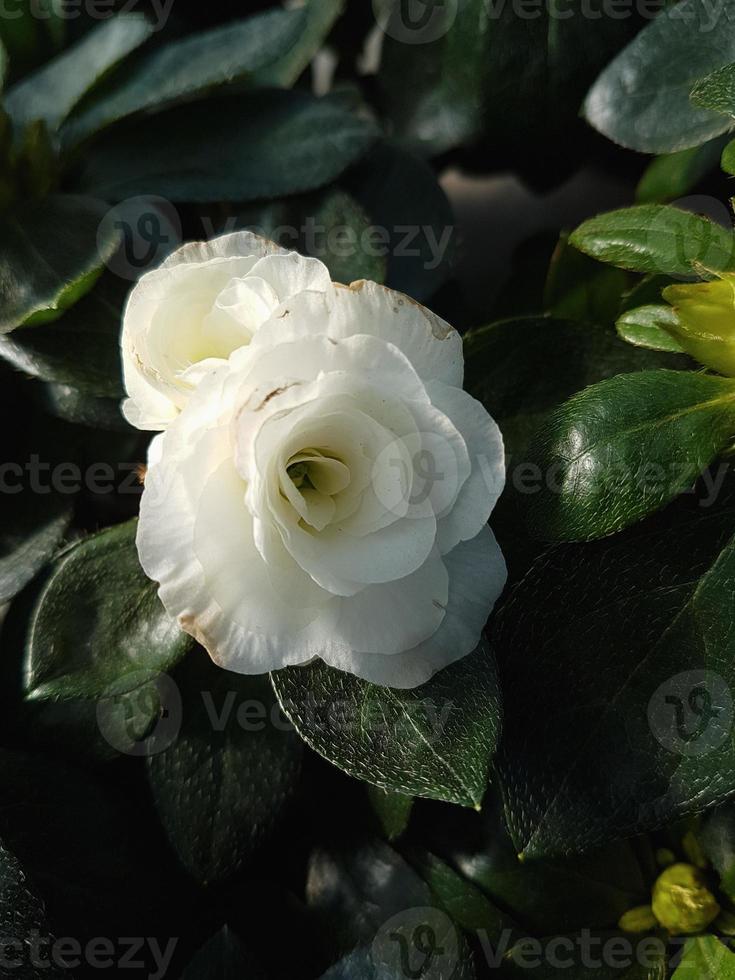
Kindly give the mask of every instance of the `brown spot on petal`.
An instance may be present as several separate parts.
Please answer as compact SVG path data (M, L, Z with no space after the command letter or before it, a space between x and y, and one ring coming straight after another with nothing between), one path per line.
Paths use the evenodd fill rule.
M298 382L292 382L292 383L273 389L263 400L254 411L261 411L265 406L271 400L295 385Z
M182 630L191 636L203 647L207 648L206 638L197 621L196 617L186 614L181 614L176 618Z
M135 468L135 474L138 481L141 485L145 485L145 481L147 473L147 465L143 463L138 463Z

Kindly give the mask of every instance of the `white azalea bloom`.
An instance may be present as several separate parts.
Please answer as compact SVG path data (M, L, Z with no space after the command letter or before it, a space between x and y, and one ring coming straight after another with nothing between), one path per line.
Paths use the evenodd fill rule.
M506 579L505 563L487 522L505 481L501 432L481 405L461 389L463 368L461 338L449 325L406 297L370 282L294 294L261 326L250 342L203 378L167 431L153 439L136 543L144 570L159 583L163 605L223 668L243 673L259 673L318 659L380 685L410 689L428 680L435 672L472 651Z
M255 333L281 303L305 289L317 291L330 289L330 275L321 261L284 250L268 240L243 230L203 243L188 243L177 250L158 268L143 275L131 292L124 314L121 341L124 378L128 397L122 407L128 422L141 429L158 430L166 428L183 408L196 384L209 369L226 360L233 351L249 343Z

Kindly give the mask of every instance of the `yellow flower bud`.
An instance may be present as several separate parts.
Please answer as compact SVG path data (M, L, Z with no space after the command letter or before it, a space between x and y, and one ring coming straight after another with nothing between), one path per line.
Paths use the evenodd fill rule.
M678 341L687 353L704 365L728 376L735 376L735 273L722 273L718 279L708 282L672 285L665 288L662 293L664 299L673 306L678 318L678 325L668 325L664 328Z
M659 923L672 934L692 934L704 931L720 914L720 906L707 887L704 876L700 870L689 864L677 863L665 869L654 884L652 906L653 912Z

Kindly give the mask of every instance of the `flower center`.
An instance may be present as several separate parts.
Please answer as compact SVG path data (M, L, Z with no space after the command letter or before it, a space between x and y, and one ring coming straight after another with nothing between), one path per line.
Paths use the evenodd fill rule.
M301 525L318 531L322 530L331 523L338 511L339 496L350 485L351 475L348 466L342 461L320 449L314 448L306 448L290 458L285 466L287 480L281 485L281 492L298 513Z

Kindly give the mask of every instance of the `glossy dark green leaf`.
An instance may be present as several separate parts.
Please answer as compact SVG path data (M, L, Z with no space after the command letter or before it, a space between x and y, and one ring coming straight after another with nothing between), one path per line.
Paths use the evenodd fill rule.
M49 977L55 980L69 973L51 960L34 955L31 939L35 934L45 938L52 935L43 903L34 893L21 866L13 855L0 844L0 932L4 940L3 968L7 976L14 976L22 980L38 980L42 977Z
M222 95L200 102L180 106L125 126L116 127L85 153L80 178L82 186L105 198L117 200L140 194L158 195L176 201L202 202L259 200L316 189L336 179L346 168L361 158L377 137L376 125L326 99L316 99L302 92L269 89L233 96Z
M72 195L58 195L4 217L0 222L0 333L6 333L21 325L40 323L55 319L90 289L119 245L120 237L114 230L100 224L108 209L100 200Z
M726 0L721 7L713 8L703 0L684 0L679 4L666 8L606 67L589 92L584 107L585 116L591 124L607 137L626 147L648 153L668 153L699 145L727 131L733 122L719 114L695 105L690 100L690 92L697 81L715 70L735 60L735 40L727 30L718 26L721 20L726 24L733 11L732 0Z
M59 546L71 520L72 508L69 498L50 492L43 494L34 494L29 487L23 488L22 474L16 469L14 475L9 473L4 481L10 490L5 493L4 519L0 540L0 603L8 601L21 591L51 557ZM20 492L14 492L16 486Z
M735 238L731 229L726 229L699 215L662 205L641 205L606 213L587 220L571 234L570 241L577 249L600 261L638 272L690 277L701 267L717 270L732 268L735 261Z
M516 848L530 857L580 852L609 840L641 833L712 805L735 789L735 757L731 732L733 709L730 691L735 680L731 594L735 584L732 494L719 481L705 508L700 501L683 500L656 519L606 542L556 548L534 566L494 621L492 634L503 680L506 720L499 765L508 822Z
M509 911L523 928L532 930L536 934L572 930L587 926L598 928L614 928L623 913L649 899L649 890L634 851L628 842L608 846L602 850L569 859L536 860L530 859L520 860L514 852L499 859L497 846L491 843L485 852L460 857L457 864L464 875L499 907Z
M710 935L688 939L679 965L673 974L672 980L735 980L735 954L715 936Z
M123 394L119 341L123 305L130 284L109 274L94 286L91 291L53 323L0 335L0 356L18 370L42 380L71 386L100 397L121 398Z
M8 15L0 19L0 45L3 49L6 62L6 71L10 81L23 77L39 65L49 60L63 45L65 38L67 25L60 6L56 0L22 0L8 9Z
M567 235L562 235L552 257L544 290L544 309L557 319L580 320L596 324L613 323L617 314L622 296L628 287L628 275L620 269L604 266L585 255L569 244Z
M389 142L381 141L368 153L363 161L347 175L345 186L368 214L376 235L375 246L388 260L386 284L421 301L429 298L449 277L456 244L456 229L452 208L431 167L415 155Z
M53 382L44 384L34 393L37 404L46 412L66 422L91 429L108 431L129 432L130 427L122 415L120 407L120 399L96 396L83 389L71 385Z
M443 827L431 846L464 879L482 892L496 908L503 910L517 925L514 936L534 935L538 936L577 931L583 927L601 929L614 928L623 912L650 899L650 886L659 870L650 871L635 840L609 844L598 850L568 858L531 858L520 856L506 829L501 794L491 790L478 820L479 828L459 825Z
M307 67L325 41L331 29L344 9L344 0L306 0L298 10L302 18L298 40L272 64L266 65L256 71L253 80L259 86L291 87Z
M481 401L501 426L507 450L516 462L525 453L528 442L546 415L572 395L588 385L620 373L660 366L671 367L678 359L635 349L618 338L612 329L588 323L542 317L526 317L502 321L470 331L465 336L465 388Z
M493 660L487 655L487 645L484 640L473 654L438 672L428 683L411 690L396 690L371 684L319 662L308 666L282 669L270 675L281 706L307 744L330 762L357 778L384 789L479 807L486 789L489 764L500 734L501 706Z
M652 304L627 310L616 320L617 333L629 343L642 348L673 353L684 353L683 348L666 327L678 325L678 317L672 307L665 304L656 305Z
M540 980L554 980L561 972L569 980L664 980L669 975L666 942L659 937L592 932L588 931L578 934L555 936L546 936L540 940L524 938L508 951L506 962L499 975L502 980L520 980L530 972Z
M192 99L220 86L246 80L284 58L299 42L307 22L307 11L303 8L288 10L275 8L242 20L230 22L208 31L199 32L155 49L127 67L124 77L115 76L104 90L78 108L65 125L62 138L66 146L75 144L114 123L145 111L158 110L183 99Z
M366 789L373 810L387 839L391 842L402 835L408 826L415 798L404 794L382 789L376 786L368 785Z
M125 755L140 756L155 748L171 732L165 724L159 732L158 723L175 700L175 693L157 673L151 671L149 681L132 691L125 690L102 700L27 701L24 697L25 653L37 599L45 584L47 576L42 575L13 600L2 624L1 641L3 653L0 678L0 712L6 727L4 742L8 747L16 746L26 751L59 753L73 759L79 765L108 763Z
M698 81L691 90L690 99L695 106L721 113L735 119L735 64L729 64L720 68Z
M427 884L435 900L450 916L456 924L471 934L483 930L489 941L494 945L499 942L505 930L512 930L516 927L512 919L495 907L482 891L440 859L427 851L410 850L408 858L412 866Z
M184 696L183 721L178 737L163 752L149 756L148 777L159 818L178 857L188 872L199 882L213 882L233 877L256 851L275 824L298 779L302 750L299 738L281 716L266 677L235 675L211 664L204 650L196 649L194 662L185 664L183 672L176 675Z
M455 4L437 5L429 17L418 18L417 23L425 22L425 40L421 43L405 43L421 36L419 27L413 33L402 21L403 8L398 4L385 3L380 16L386 29L378 78L387 112L399 139L424 155L436 155L478 138L484 125L485 79L492 50L493 24L483 0L460 0ZM412 84L405 84L409 76Z
M318 258L326 264L334 281L347 284L362 278L382 283L385 279L388 243L375 239L369 216L352 195L340 189L331 188L324 191L251 206L240 213L238 223L265 237L276 240L284 247Z
M74 107L105 75L150 37L153 31L152 23L143 14L129 14L106 19L95 26L85 37L34 74L16 85L6 94L5 105L18 128L34 120L43 119L52 130L58 128Z
M395 0L387 0L379 6L378 20L386 33L378 78L382 99L396 136L428 156L486 137L485 152L531 147L529 134L547 146L550 155L562 147L563 137L577 126L578 107L596 74L633 34L638 24L637 18L608 17L601 4L583 5L573 0L555 11L540 3L521 12L511 4L466 0L415 8Z
M725 147L722 153L721 162L722 170L729 174L735 175L735 141L730 141Z
M32 699L100 698L114 689L118 692L135 689L149 677L151 671L165 671L181 658L192 642L168 616L158 598L156 585L146 578L139 564L135 544L136 522L132 521L92 535L67 550L58 561L38 600L28 643L26 667L26 695Z
M569 400L546 419L535 439L529 455L544 476L542 490L529 499L529 519L533 533L546 540L585 540L611 534L652 513L691 486L709 463L732 442L735 431L735 380L695 372L649 371L619 376L589 387Z
M375 972L362 973L363 978L405 976L407 963L427 980L469 980L476 975L465 940L447 914L437 907L429 887L399 855L384 842L367 840L345 846L320 847L313 852L309 862L306 890L308 904L322 922L337 953L344 953L361 946L369 946L371 956L367 961ZM422 946L417 937L427 932L433 941Z
M636 189L636 202L640 204L667 203L691 193L700 181L718 167L722 151L728 140L727 135L713 139L694 147L658 157L649 164L640 180Z

